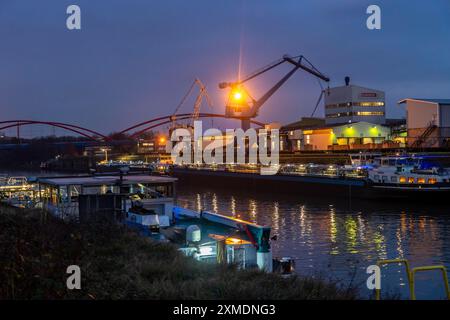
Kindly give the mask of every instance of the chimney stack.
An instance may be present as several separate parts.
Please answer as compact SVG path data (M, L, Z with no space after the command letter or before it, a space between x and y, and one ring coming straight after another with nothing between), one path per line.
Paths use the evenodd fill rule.
M345 82L346 86L348 86L350 81L350 77L348 76L345 77Z

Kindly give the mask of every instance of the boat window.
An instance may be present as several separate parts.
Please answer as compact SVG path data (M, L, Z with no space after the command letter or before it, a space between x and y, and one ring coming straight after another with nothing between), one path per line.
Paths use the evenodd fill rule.
M391 182L396 183L397 181L397 177L395 176L391 176Z
M417 183L421 184L425 183L425 178L418 178L417 181Z
M374 180L378 181L379 179L379 175L374 175Z
M406 177L402 176L399 178L399 182L402 183L406 183Z
M382 176L382 180L383 182L387 182L388 179L387 176Z
M429 184L435 184L437 182L436 178L429 178L428 181Z
M408 180L409 183L414 183L415 182L415 178L413 177L409 177Z

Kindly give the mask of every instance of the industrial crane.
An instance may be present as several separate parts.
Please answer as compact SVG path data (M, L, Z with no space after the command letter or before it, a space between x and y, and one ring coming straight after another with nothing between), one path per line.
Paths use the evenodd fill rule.
M256 117L261 107L299 68L311 74L317 78L326 82L330 82L330 79L318 70L302 55L292 57L288 55L284 55L282 58L256 71L242 79L235 82L223 82L219 84L219 88L223 89L227 88L231 88L230 94L226 105L225 116L228 117L239 117L241 120L241 125L242 129L247 130L250 126L250 119ZM294 68L290 71L270 89L260 98L257 100L253 98L245 88L243 84L250 80L255 78L264 73L286 62L294 65Z
M204 97L208 106L212 109L212 102L207 92L206 87L198 78L195 78L186 94L184 96L176 108L171 118L172 122L172 129L174 129L176 120L176 114L181 107L193 91L196 84L199 88L199 92L194 103L194 108L192 113L190 125L193 127L194 121L199 118L200 108Z
M204 97L208 105L211 109L212 107L212 102L207 92L206 87L199 79L195 79L196 80L194 82L198 85L199 89L199 94L198 94L194 104L194 107L191 120L191 124L193 125L193 122L199 118L200 108Z

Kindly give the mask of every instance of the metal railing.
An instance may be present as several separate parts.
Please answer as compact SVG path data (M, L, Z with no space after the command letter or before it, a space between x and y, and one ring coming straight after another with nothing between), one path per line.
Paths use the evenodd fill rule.
M408 260L404 259L393 259L389 260L379 260L376 265L381 268L382 265L393 264L404 264L406 270L409 288L410 298L412 300L416 300L415 285L415 277L416 273L428 271L441 270L444 284L446 292L447 299L450 300L450 291L447 272L445 266L440 265L416 267L411 269ZM381 300L381 289L375 289L375 296L376 300Z

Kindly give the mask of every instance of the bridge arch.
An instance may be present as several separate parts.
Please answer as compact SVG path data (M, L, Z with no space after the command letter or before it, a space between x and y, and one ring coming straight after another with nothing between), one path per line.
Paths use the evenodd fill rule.
M145 125L152 124L152 125L146 127L135 132L130 135L133 139L152 129L162 125L170 123L177 120L184 120L192 118L192 113L185 113L183 114L179 114L164 116L148 120L134 125L119 132L122 134L130 132L131 130L139 128ZM205 113L201 113L197 116L200 118L223 118L241 120L241 118L237 117L226 117L225 115L219 114ZM260 126L264 126L265 124L261 122L254 120L250 119L250 122L256 125Z
M111 140L111 138L91 129L67 123L49 121L27 120L19 119L21 120L16 120L0 121L0 130L4 130L10 128L31 125L43 125L57 127L80 135L84 137L97 142L102 141L106 142ZM191 113L184 113L182 114L169 115L151 119L134 125L119 132L119 134L126 134L135 129L139 129L138 131L134 132L130 135L131 138L135 138L152 129L172 122L178 120L185 120L193 118ZM223 118L241 120L239 117L227 117L223 114L201 113L197 116L200 118ZM250 122L259 126L264 126L264 123L250 119ZM149 125L143 128L141 128L146 125Z
M106 141L110 138L102 134L92 130L82 127L75 125L65 123L57 122L44 121L28 120L10 120L8 121L0 121L0 130L2 130L14 127L19 127L27 125L44 125L56 127L61 128L65 130L73 132L90 139L91 140L100 141L94 137L97 136Z

